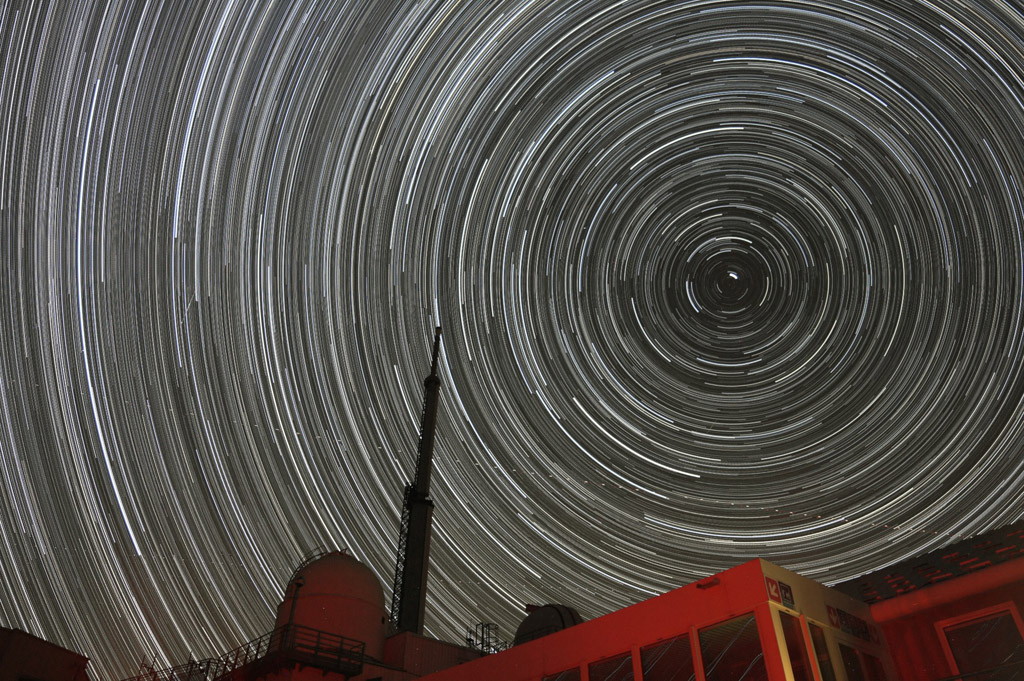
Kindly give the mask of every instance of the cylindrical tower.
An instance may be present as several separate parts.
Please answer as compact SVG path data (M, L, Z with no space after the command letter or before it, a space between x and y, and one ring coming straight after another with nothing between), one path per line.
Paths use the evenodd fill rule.
M372 571L348 553L335 551L324 555L299 569L287 585L284 598L278 607L275 628L290 624L306 627L361 641L365 644L365 655L381 660L386 632L387 617L381 585Z

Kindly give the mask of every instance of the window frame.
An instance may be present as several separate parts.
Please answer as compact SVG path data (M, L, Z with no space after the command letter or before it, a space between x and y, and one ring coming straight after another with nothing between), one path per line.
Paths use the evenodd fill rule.
M782 620L783 613L798 620L800 633L804 647L805 661L809 664L808 668L814 681L823 681L822 675L808 624L815 621L808 619L804 613L784 607L774 606L773 611L773 623L778 627L778 631L781 635L779 641L780 651L785 650L784 663L786 671L791 675L793 661L789 649L788 644L785 640L784 627Z
M629 664L629 670L632 677L633 681L637 680L635 665L635 657L633 654L633 646L625 651L587 662L582 666L586 668L587 678L590 681L591 677L591 668L595 665L618 659L628 660Z
M838 644L833 634L834 630L828 623L802 617L805 627L809 649L812 653L813 659L812 669L815 674L817 681L824 681L824 675L821 670L821 664L817 657L817 649L810 630L811 623L821 630L827 654L828 654L831 678L838 679L845 678L845 670L836 667L836 661L838 657Z
M713 620L702 625L694 627L694 636L691 641L697 655L694 659L696 676L697 681L707 681L707 674L700 635L702 631L707 630L743 617L753 617L754 633L761 655L766 677L769 681L773 678L772 669L767 652L769 643L774 643L777 633L775 628L774 619L767 604L761 603L756 605L750 610L744 610L730 614L726 617Z
M1015 602L1010 600L934 622L935 631L952 674L958 674L962 673L957 664L946 634L946 629L977 620L985 620L1006 613L1010 614L1023 641L1024 639L1024 622Z
M685 637L687 638L687 642L690 653L690 664L693 671L694 680L700 678L698 675L703 675L703 670L699 658L695 656L699 653L699 645L695 650L694 638L696 635L696 628L691 626L685 631L670 637L658 640L642 646L636 646L634 657L635 664L634 679L646 679L646 673L643 666L643 657L644 651L679 639Z

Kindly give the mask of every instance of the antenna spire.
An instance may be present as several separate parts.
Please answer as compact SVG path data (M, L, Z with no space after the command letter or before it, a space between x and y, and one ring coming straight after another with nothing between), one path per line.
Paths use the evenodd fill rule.
M410 631L422 635L427 588L427 578L433 505L429 495L434 440L439 399L440 382L437 371L440 344L441 328L436 326L430 373L424 380L424 403L422 411L417 461L414 482L406 485L405 490L391 606L391 621L398 631Z

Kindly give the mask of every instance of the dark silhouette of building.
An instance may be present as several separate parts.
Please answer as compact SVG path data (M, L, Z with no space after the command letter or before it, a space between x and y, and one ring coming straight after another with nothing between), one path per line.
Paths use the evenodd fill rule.
M21 630L0 627L0 681L88 681L86 670L89 659L85 656L44 640Z

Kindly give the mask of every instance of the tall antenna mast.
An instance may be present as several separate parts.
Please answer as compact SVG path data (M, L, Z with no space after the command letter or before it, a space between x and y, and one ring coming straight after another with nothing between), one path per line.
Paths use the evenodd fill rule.
M427 588L427 578L433 505L429 495L434 440L439 399L440 381L437 372L441 328L436 326L430 375L424 381L424 403L422 411L417 463L414 482L406 485L405 490L391 606L391 621L398 631L410 631L422 635Z

